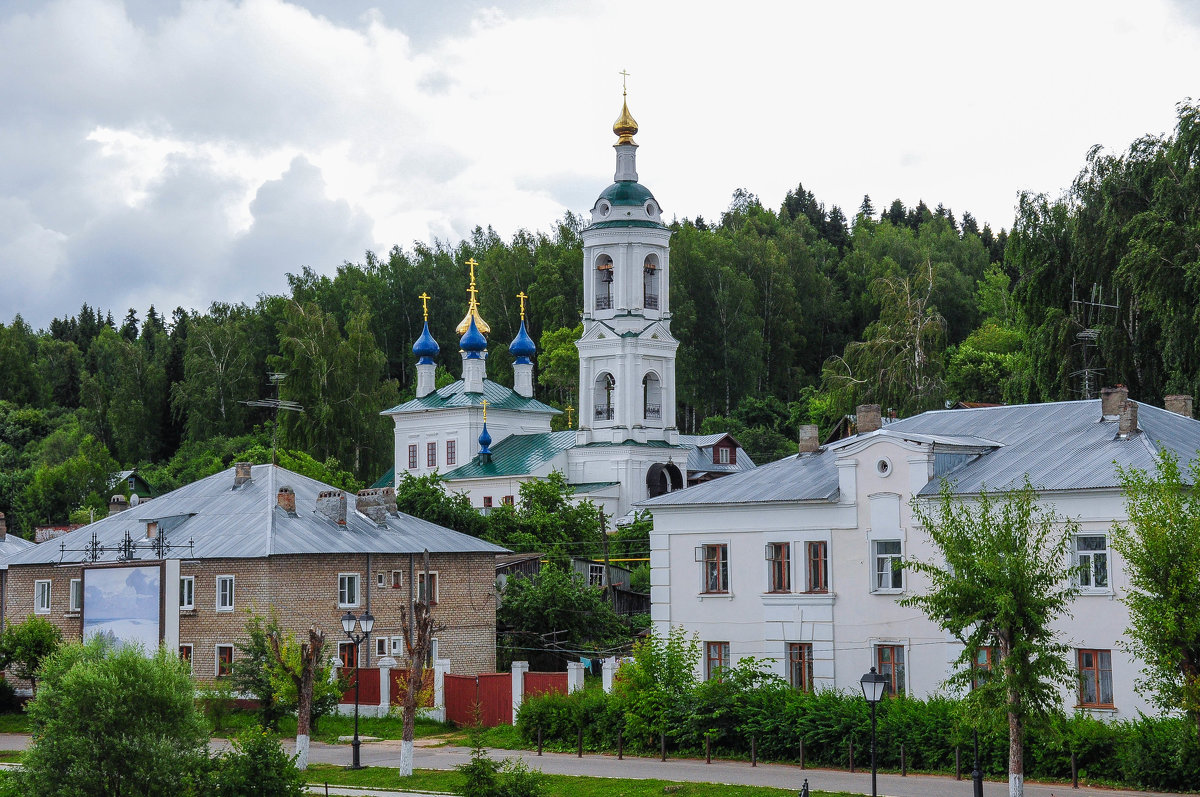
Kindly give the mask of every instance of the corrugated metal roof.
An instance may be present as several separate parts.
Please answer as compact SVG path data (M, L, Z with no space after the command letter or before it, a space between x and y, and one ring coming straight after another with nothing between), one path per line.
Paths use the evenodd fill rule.
M619 482L595 482L591 483L570 484L574 494L580 495L598 491L604 489L619 485Z
M725 432L707 435L678 435L679 444L694 446L689 453L687 468L689 475L694 477L707 473L729 474L753 469L757 466L747 452L738 444L737 454L733 463L724 464L713 462L712 445L729 436L736 443L738 442Z
M25 551L34 546L33 542L8 532L0 543L0 569L4 569L11 558L21 552Z
M489 463L480 463L478 455L471 461L445 474L444 479L451 480L525 475L531 473L563 451L575 446L576 431L562 431L508 436L491 446L492 457Z
M636 503L635 505L649 507L681 505L729 504L799 501L832 500L837 497L838 483L834 452L828 450L816 454L794 455L745 471L726 476Z
M370 486L373 488L393 487L396 485L395 472L394 466L388 469L386 473L377 480Z
M461 379L424 397L411 400L380 413L386 415L422 412L452 408L482 407L482 401L485 397L491 410L512 410L553 415L561 414L562 412L535 399L523 397L507 387L487 379L483 380L483 393L470 393L465 391L465 383Z
M341 527L314 512L317 494L333 487L274 465L255 465L251 480L234 490L234 468L197 481L150 501L107 517L55 539L18 552L8 559L9 565L84 561L83 550L94 532L100 544L112 549L101 556L100 561L116 561L116 551L127 531L139 547L138 559L155 559L146 536L146 521L171 516L192 516L166 535L169 544L186 546L189 539L195 541L192 553L185 547L173 549L169 558L259 558L271 555L369 553L419 553L427 549L432 553L507 552L504 548L402 513L389 515L383 528L354 511L355 495L347 494L347 524ZM277 490L284 485L295 491L297 514L293 517L277 507ZM60 546L77 550L60 553Z

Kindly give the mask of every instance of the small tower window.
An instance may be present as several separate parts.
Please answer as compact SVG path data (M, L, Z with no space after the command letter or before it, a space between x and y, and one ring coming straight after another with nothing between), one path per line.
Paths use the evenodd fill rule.
M595 283L595 310L609 310L613 308L612 295L612 288L614 280L614 271L612 258L606 255L602 255L596 260Z
M615 387L615 380L611 374L603 373L598 376L595 386L596 403L595 408L595 420L600 421L612 421L615 417L614 397Z
M651 421L662 421L662 396L661 383L657 375L653 373L647 373L643 380L643 398L644 402L643 415L644 419Z
M644 295L643 304L645 309L660 309L659 297L658 265L658 256L650 255L645 258L643 273L643 283Z

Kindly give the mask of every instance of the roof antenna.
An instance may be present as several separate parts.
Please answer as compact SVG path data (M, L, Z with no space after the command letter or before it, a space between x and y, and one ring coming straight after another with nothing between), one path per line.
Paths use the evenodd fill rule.
M268 382L275 386L276 397L272 399L242 400L238 402L248 406L271 408L275 410L275 417L273 427L271 447L271 465L278 465L277 450L277 440L280 410L304 413L304 408L297 402L280 399L281 384L287 377L287 373L277 372L268 372Z

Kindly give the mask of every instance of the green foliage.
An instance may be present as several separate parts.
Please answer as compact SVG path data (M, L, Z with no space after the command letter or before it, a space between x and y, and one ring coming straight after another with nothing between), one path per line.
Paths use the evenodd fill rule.
M199 685L197 689L197 700L198 706L215 733L222 733L226 728L229 720L236 708L236 695L227 680L222 679L212 683Z
M265 729L277 731L279 720L287 713L277 698L276 688L272 678L274 659L268 641L268 634L279 629L277 617L273 614L266 620L258 615L250 614L246 626L246 638L235 644L240 656L235 657L231 672L233 684L237 691L257 699L260 722Z
M465 776L462 794L466 797L541 797L546 794L547 778L540 771L528 768L521 759L507 759L503 762L493 761L482 747L474 745L470 762L455 768Z
M595 557L600 553L600 532L599 510L589 501L572 501L573 489L560 471L553 471L545 478L520 483L517 503L513 506L494 509L487 517L487 529L484 536L491 541L519 552L543 551L560 564L566 565L570 556Z
M296 768L293 757L288 756L280 744L279 739L269 731L259 727L240 735L233 743L232 750L222 755L216 765L212 794L218 797L298 797L305 793L303 774Z
M396 498L399 511L477 537L483 536L486 522L483 516L471 506L469 498L466 494L450 493L443 489L441 477L435 473L418 477L405 470L396 487Z
M1137 469L1120 469L1128 516L1127 523L1113 526L1113 547L1125 559L1131 587L1122 598L1130 611L1129 650L1144 665L1139 686L1164 711L1184 711L1200 729L1200 617L1195 608L1200 605L1200 499L1193 486L1200 483L1200 464L1193 463L1186 479L1174 454L1163 451L1152 475Z
M193 683L187 667L172 650L162 648L150 656L132 645L113 649L97 638L86 644L73 643L65 645L44 663L42 686L28 707L34 743L23 756L21 780L25 793L89 795L200 794L196 775L208 772L207 729L194 704Z
M334 714L343 695L350 684L349 675L343 672L336 678L331 678L331 667L327 661L315 669L312 701L310 711L310 728L315 734L320 719ZM289 676L272 657L269 661L268 673L274 701L286 713L295 713L299 706L299 692L295 679ZM280 648L284 663L295 672L301 672L301 645L291 631L282 634Z
M39 677L39 670L43 662L58 649L62 641L61 631L46 618L32 615L23 622L7 625L0 635L0 670L11 668L14 674L31 682L36 693Z

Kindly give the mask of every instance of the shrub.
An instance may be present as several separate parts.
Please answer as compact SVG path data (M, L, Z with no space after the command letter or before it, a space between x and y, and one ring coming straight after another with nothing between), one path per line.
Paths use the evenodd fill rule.
M276 736L260 726L249 731L234 742L232 750L222 756L216 766L214 784L212 793L218 797L298 797L304 793L304 783L302 775L295 765L294 759L283 750Z

